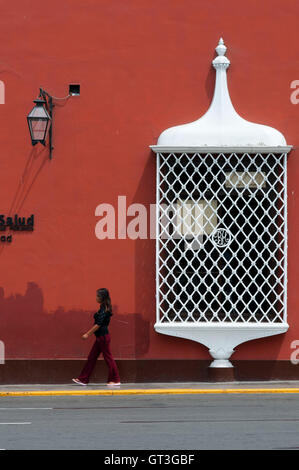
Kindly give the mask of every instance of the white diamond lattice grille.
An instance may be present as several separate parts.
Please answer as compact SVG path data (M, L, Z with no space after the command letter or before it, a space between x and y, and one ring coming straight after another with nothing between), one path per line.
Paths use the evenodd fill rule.
M215 154L157 154L157 200L158 208L157 229L157 309L159 322L233 322L280 323L285 321L286 277L286 154L249 154L245 153Z

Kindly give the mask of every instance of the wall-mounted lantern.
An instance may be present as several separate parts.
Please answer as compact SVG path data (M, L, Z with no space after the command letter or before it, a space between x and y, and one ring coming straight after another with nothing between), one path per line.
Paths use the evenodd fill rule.
M50 160L52 157L52 152L53 148L52 143L53 115L53 99L58 100L65 100L72 96L80 96L80 85L69 84L69 94L63 98L59 98L52 96L46 91L41 88L40 89L39 99L34 100L35 105L28 115L27 120L29 128L31 140L33 146L39 143L45 146L48 135L49 137Z

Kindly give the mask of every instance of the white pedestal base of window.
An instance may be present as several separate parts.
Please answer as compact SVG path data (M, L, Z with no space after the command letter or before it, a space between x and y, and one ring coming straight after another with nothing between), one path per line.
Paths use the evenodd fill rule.
M236 346L245 342L256 339L284 333L288 330L289 325L285 323L254 324L250 323L229 323L225 322L213 323L179 323L175 322L171 323L161 323L157 322L154 327L157 332L163 334L193 340L206 346L209 350L209 352L214 360L209 366L213 368L229 368L233 367L229 359L233 353Z

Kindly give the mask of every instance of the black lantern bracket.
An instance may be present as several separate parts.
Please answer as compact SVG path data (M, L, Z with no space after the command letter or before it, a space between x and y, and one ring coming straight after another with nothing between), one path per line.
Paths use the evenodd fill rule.
M39 96L45 101L46 107L47 110L51 119L50 127L49 128L49 152L50 150L49 158L52 159L52 152L54 148L52 144L52 138L53 118L53 108L54 106L53 101L53 97L47 92L41 88L40 89L40 94ZM68 97L64 98L67 99Z
M40 89L40 95L39 95L46 103L46 108L48 112L51 119L51 121L49 129L49 147L50 153L49 158L52 159L52 153L54 148L52 144L53 138L53 109L55 105L53 102L53 99L58 100L66 100L72 95L70 94L65 97L61 98L55 97L51 95L45 90L41 88Z

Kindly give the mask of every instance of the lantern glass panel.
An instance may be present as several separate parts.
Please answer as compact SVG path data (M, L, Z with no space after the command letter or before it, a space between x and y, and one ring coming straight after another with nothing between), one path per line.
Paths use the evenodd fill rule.
M47 138L47 133L48 121L44 120L37 120L31 122L31 131L32 139L38 141L43 141Z
M27 118L30 132L33 145L39 142L44 143L47 137L50 125L51 119L47 111L43 105L42 101L35 100L36 104L29 114Z

